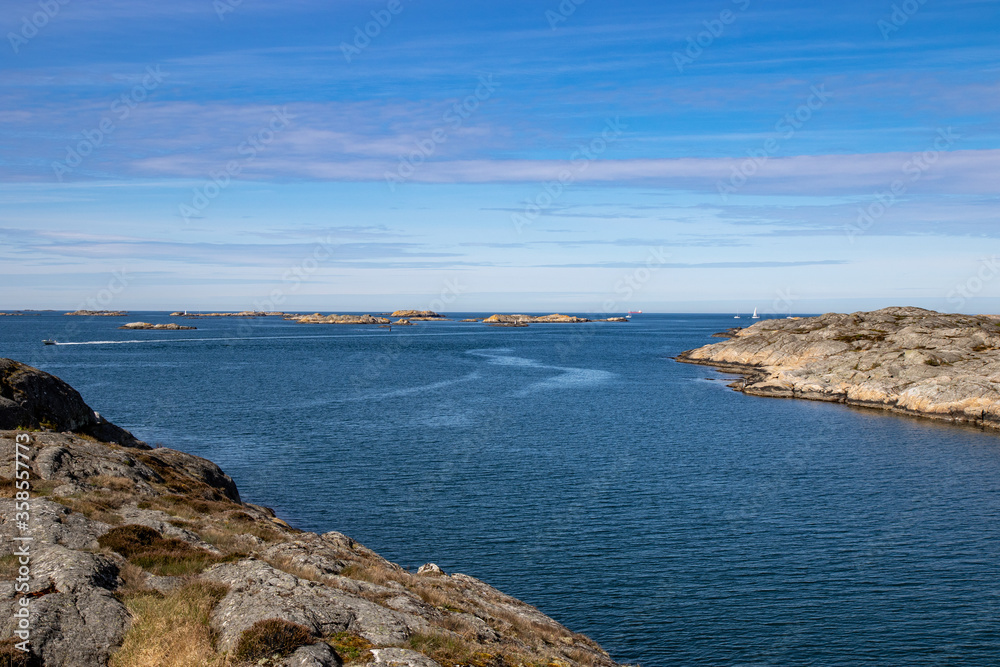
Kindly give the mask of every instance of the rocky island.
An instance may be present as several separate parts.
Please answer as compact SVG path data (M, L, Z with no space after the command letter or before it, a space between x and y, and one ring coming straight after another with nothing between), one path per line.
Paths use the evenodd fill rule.
M948 315L913 307L895 307L876 311L782 320L764 320L747 328L728 332L729 340L682 353L677 361L709 365L744 375L744 379L729 386L750 395L829 401L1000 429L1000 318L993 316Z
M175 323L157 324L153 324L146 322L133 322L118 327L119 329L132 330L195 330L197 327L180 325Z
M123 317L129 315L128 311L98 310L79 310L65 313L66 316L106 317Z
M250 311L228 312L190 313L186 311L176 311L170 314L173 317L186 317L191 319L229 317L244 318L284 317L291 317L295 315L279 311Z
M405 318L411 321L441 321L448 320L444 316L433 311L403 310L398 310L391 313L391 317Z
M524 326L537 323L578 323L601 322L629 322L628 318L624 317L613 317L594 320L583 317L555 314L540 316L533 316L521 314L495 314L482 321L491 325Z
M409 572L338 532L319 534L293 529L268 509L242 500L234 481L210 461L167 448L152 448L95 413L75 390L54 376L9 359L0 359L0 597L5 611L0 629L0 664L72 667L172 665L319 667L347 664L407 667L615 666L607 654L592 640L572 632L535 609L470 576L446 573L431 563Z
M391 320L387 318L368 314L362 315L344 315L332 314L324 316L320 313L316 313L311 315L304 315L288 317L287 319L301 323L312 324L350 324L379 325L390 324Z

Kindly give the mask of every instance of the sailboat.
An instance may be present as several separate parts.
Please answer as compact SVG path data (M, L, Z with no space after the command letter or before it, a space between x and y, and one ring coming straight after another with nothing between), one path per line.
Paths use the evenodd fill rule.
M758 314L756 306L753 313L751 319L760 319L760 317Z
M734 319L741 319L741 316L738 314L734 316Z

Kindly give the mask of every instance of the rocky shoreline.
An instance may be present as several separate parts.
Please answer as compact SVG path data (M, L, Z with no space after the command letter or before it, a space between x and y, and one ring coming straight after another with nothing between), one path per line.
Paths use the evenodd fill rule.
M828 314L818 317L761 321L748 328L728 331L729 340L681 353L676 361L706 365L745 376L729 386L744 393L757 396L828 401L989 428L1000 428L1000 318L993 316L948 315L918 308L903 307L848 314Z
M164 448L152 448L95 413L75 390L54 376L9 359L0 359L0 596L6 612L0 627L0 664L75 667L169 665L328 667L345 664L408 667L615 667L615 663L593 640L572 632L535 609L470 576L445 573L430 563L411 573L338 532L310 533L292 528L267 508L243 501L233 480L209 460ZM23 623L17 614L22 607L29 610Z

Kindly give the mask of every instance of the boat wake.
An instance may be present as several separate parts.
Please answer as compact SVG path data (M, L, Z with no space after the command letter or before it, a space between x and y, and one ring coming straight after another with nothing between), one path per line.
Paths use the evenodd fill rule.
M513 350L506 348L496 348L498 349L470 350L468 354L484 358L492 365L538 369L543 370L557 371L559 375L534 382L514 393L514 397L524 397L539 391L555 390L560 389L596 385L610 380L615 374L604 370L583 368L565 367L544 364L532 359L512 355Z

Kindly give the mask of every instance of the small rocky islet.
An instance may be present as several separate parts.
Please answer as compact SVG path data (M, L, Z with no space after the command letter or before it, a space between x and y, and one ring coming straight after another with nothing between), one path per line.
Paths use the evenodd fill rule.
M154 324L146 322L133 322L118 327L119 329L128 330L168 330L172 331L187 330L196 330L197 327L191 326L179 325L175 323L158 324Z
M124 317L129 315L129 311L111 310L87 310L83 309L65 313L65 316L98 317Z
M539 611L468 575L447 573L430 563L411 573L342 534L302 532L286 524L269 509L243 500L233 480L209 460L166 448L153 448L94 412L74 389L51 374L9 359L0 359L0 595L7 612L0 630L0 664L75 667L122 667L163 664L288 667L330 667L344 664L407 667L615 667L616 663L591 639L571 631ZM24 599L30 612L29 653L20 652L16 610ZM27 576L21 576L24 557L15 553L15 537L30 537ZM18 485L17 451L29 472L30 492ZM27 525L19 525L18 506L29 495Z
M734 329L720 335L730 339L679 354L676 361L707 365L745 376L729 386L744 393L757 396L804 399L834 402L992 428L1000 428L1000 316L945 314L914 307L894 307L873 311L779 320L764 320L744 329Z

